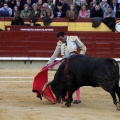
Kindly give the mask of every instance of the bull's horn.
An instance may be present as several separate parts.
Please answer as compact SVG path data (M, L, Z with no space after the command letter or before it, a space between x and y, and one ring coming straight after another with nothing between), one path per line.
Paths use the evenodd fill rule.
M42 89L42 97L44 93L44 92L46 88L46 87L52 83L52 81L48 81L50 82L46 82Z

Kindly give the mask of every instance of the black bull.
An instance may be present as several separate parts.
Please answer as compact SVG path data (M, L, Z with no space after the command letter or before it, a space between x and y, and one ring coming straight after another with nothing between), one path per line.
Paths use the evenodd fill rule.
M109 58L98 58L82 55L74 55L69 58L64 60L60 66L59 67L54 77L54 80L45 84L45 87L43 88L43 92L44 90L47 85L51 85L51 89L55 95L57 100L60 101L61 98L64 99L67 92L68 90L68 98L66 101L65 106L70 106L72 101L73 101L72 96L75 91L80 87L84 86L101 87L106 91L110 93L113 99L114 104L116 105L119 110L120 108L120 96L119 77L119 66L117 62L113 59ZM118 95L119 101L117 101L116 94Z

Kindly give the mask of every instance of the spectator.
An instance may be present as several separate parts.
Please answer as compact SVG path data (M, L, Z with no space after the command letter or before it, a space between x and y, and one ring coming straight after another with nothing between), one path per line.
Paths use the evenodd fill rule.
M111 6L110 6L106 9L108 10L104 12L104 18L108 18L111 17L115 18L115 12L113 11Z
M94 7L90 12L90 18L97 17L102 17L103 19L103 11L100 7L100 5L95 5L95 9Z
M68 4L64 2L66 1L64 0L58 0L63 4L62 8L62 12L63 10L66 14L66 12L69 8Z
M120 7L118 2L116 1L118 0L112 0L112 3L110 3L110 7L111 6L113 11L115 12L115 16L118 17L120 17L119 15L119 11Z
M2 8L0 8L0 16L3 17L11 17L12 15L12 10L10 7L9 8L7 3L4 3Z
M19 10L18 6L15 5L12 11L12 18L14 16L14 12L19 12Z
M90 10L87 9L86 5L83 4L81 7L80 12L79 10L78 18L89 18L90 16Z
M20 16L19 12L14 12L14 16L11 22L11 25L24 25L24 21L23 20Z
M68 6L70 6L74 0L64 0L65 2L65 4L66 2Z
M74 4L75 8L75 9L78 13L80 9L80 7L76 2L76 0L73 0L72 4Z
M75 5L73 4L70 5L70 10L67 10L66 15L67 18L71 21L75 20L77 18L78 14L78 13L75 9Z
M53 4L53 0L47 0L48 4L48 8L52 9L54 12L55 5Z
M54 17L53 10L49 8L48 7L48 3L44 3L42 6L41 12L40 16L41 18L48 17L51 19Z
M93 0L86 0L89 8L90 8L90 4L91 4ZM96 1L97 1L98 0L96 0Z
M115 18L115 14L113 10L112 12L112 7L110 6L106 9L108 10L104 12L104 19L101 21L106 25L114 32L115 30L115 22L116 24Z
M36 24L37 21L40 16L40 12L37 7L37 5L38 4L34 3L32 5L32 10L29 17L30 22L30 26L40 26L40 24Z
M31 0L26 0L26 4L30 5L29 6L29 10L32 10L32 4Z
M89 7L91 11L94 7L95 9L96 3L97 5L97 0L92 0L92 1L89 6Z
M81 5L86 4L84 5L88 5L87 1L85 0L81 0Z
M57 6L54 10L54 17L61 18L66 17L66 13L67 12L63 11L62 7L63 5L60 1L57 5Z
M119 9L117 13L116 17L120 18L120 1L118 1L119 5Z
M86 5L87 10L89 7L86 0L81 0L80 10L82 6L82 5Z
M37 4L35 3L33 3L32 8L32 10L29 17L30 25L30 26L34 26L40 16L40 12L37 8Z
M41 11L42 5L42 0L38 0L37 4L37 8L40 12Z
M75 0L53 0L53 3L56 7L59 2L64 3L66 3L68 7L72 4L73 1L77 1Z
M81 0L73 0L77 2L76 3L80 8L81 3Z
M101 4L100 2L100 7L102 8L103 12L107 11L108 6L109 8L109 3L108 5L107 0L102 0Z
M53 11L52 9L48 8L48 3L44 3L42 6L40 17L41 17L45 26L49 25L51 23L54 16Z
M24 5L22 1L20 0L15 0L14 5L14 6L18 6L19 10L19 11L23 10L23 5Z
M29 8L28 4L26 4L25 3L24 8L20 13L20 17L23 18L28 18L29 17L31 12L28 8Z
M32 8L32 10L29 17L31 22L33 21L34 22L38 21L37 20L40 16L40 12L41 11L37 10L37 4L35 3L33 3Z
M14 5L12 0L1 0L1 7L3 7L3 4L6 3L9 5L7 6L13 9Z

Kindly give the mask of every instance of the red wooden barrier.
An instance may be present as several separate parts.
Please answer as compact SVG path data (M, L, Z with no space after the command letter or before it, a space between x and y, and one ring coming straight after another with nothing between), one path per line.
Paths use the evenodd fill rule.
M58 32L51 32L53 33L47 32L23 32L14 31L10 32L1 32L0 35L0 56L3 57L50 57L53 53L57 43L56 34ZM96 32L67 32L68 35L75 35L79 36L81 40L87 47L87 55L99 57L105 57L120 58L120 33L115 33L107 32L109 33L98 32L94 33Z

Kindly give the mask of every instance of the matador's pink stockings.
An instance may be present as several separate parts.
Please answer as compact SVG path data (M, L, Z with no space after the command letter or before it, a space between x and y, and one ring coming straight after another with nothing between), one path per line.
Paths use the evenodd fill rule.
M76 89L76 99L74 100L80 100L80 87L77 91ZM68 99L68 91L65 98Z

